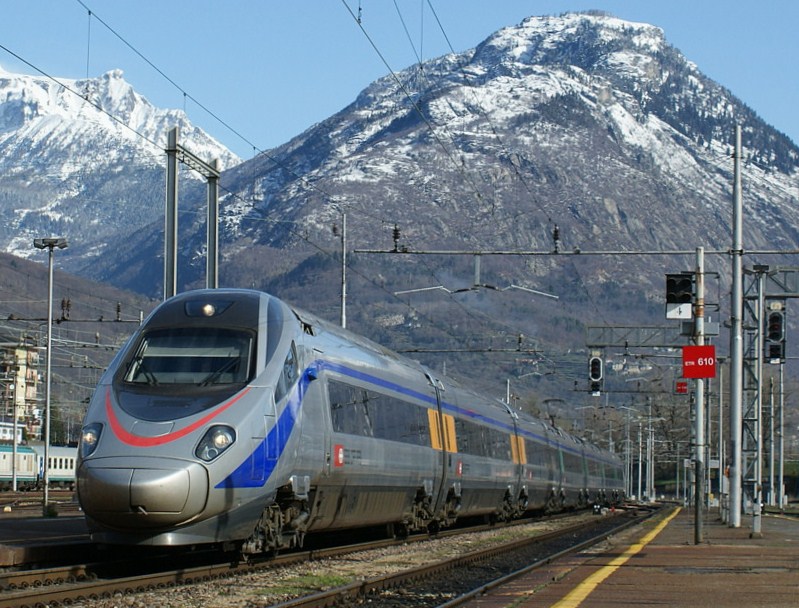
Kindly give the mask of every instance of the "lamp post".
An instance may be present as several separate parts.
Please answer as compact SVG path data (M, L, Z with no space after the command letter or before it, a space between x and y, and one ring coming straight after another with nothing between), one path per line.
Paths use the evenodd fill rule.
M638 440L638 487L637 500L642 503L642 423L639 419Z
M655 474L654 457L654 429L652 425L653 420L652 413L652 398L647 396L648 418L646 444L646 458L647 462L646 469L646 493L648 502L655 502L655 482L654 478ZM642 425L639 418L639 460L638 497L641 501L642 482L641 480L642 472L642 466L641 462L642 452ZM637 382L639 391L641 382L661 383L662 377L654 378L631 378L624 381L627 382Z
M53 254L55 248L63 249L67 247L67 239L58 237L34 239L34 247L38 249L48 249L48 300L47 333L46 351L47 359L46 363L45 406L44 455L43 470L43 482L44 486L43 503L43 515L48 517L49 489L49 465L51 414L51 374L52 352L52 320L53 298Z
M632 440L630 434L630 426L631 412L639 415L638 410L628 406L617 406L621 410L626 410L625 417L625 452L625 491L627 496L633 495L632 481L633 477L632 458Z
M16 395L18 386L18 379L15 371L14 376L14 384L10 385L12 390L11 395L13 423L12 432L13 433L12 440L12 491L16 492L18 488L17 469L17 461L18 445L17 432L18 428Z

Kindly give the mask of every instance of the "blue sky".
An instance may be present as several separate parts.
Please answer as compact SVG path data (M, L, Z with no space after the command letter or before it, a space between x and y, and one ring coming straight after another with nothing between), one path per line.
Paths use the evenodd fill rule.
M592 9L603 10L627 20L653 24L664 29L667 40L709 76L733 92L768 122L799 144L799 3L794 0L629 0L625 1L461 0L153 0L0 0L0 45L52 77L70 78L94 77L118 67L135 89L159 107L184 108L191 119L245 159L282 143L349 104L366 85L389 72L449 52L447 38L456 52L471 48L501 27L516 24L526 17ZM32 67L0 48L0 66L11 72L37 74ZM363 32L352 17L360 10ZM434 7L441 28L429 7ZM193 99L213 113L209 115Z

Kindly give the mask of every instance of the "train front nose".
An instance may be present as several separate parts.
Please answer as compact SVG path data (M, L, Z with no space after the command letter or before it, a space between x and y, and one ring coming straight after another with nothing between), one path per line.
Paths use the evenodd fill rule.
M202 512L207 502L209 487L208 475L204 467L196 463L156 459L101 458L84 461L77 473L78 493L81 507L88 516L110 527L140 529L178 525L192 519Z

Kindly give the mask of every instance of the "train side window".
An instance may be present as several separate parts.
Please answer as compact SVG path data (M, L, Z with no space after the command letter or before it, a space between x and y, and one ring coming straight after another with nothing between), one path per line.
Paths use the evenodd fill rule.
M366 393L364 389L333 380L328 380L328 390L333 430L337 432L363 436L372 436L371 424L365 409Z
M480 437L475 435L476 426L468 421L461 418L455 418L455 424L456 434L458 441L459 450L464 453L476 455L476 449L480 444Z
M367 391L368 400L366 404L366 409L373 426L374 436L384 439L419 445L427 445L429 441L426 409L393 396L373 391Z
M333 431L418 445L429 445L430 440L428 426L427 409L393 396L340 382L328 379L328 388Z
M583 474L583 465L581 456L567 451L562 451L564 465L566 472L576 474Z
M511 460L510 435L500 430L478 424L470 420L456 417L455 422L458 441L459 451L477 456L495 458L503 460Z
M490 456L494 458L508 461L512 461L511 451L510 436L508 433L491 428L490 432L492 440L491 442L492 450Z
M291 346L284 362L280 378L276 384L274 394L275 403L277 403L285 397L299 378L299 371L297 358L294 343L292 342Z
M550 466L550 455L547 445L530 439L525 439L525 446L527 458L527 464L535 467L544 468Z

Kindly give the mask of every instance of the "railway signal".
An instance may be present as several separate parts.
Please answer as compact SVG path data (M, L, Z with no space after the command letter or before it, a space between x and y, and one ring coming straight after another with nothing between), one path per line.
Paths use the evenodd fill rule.
M772 342L779 342L784 340L784 317L782 312L778 311L774 311L768 314L767 333L767 339Z
M590 390L595 396L600 394L603 377L603 362L600 356L592 356L589 360L589 372Z
M785 303L781 300L769 302L768 306L769 310L766 319L764 347L766 360L770 363L774 364L778 364L784 361L785 357L785 341L786 336L785 327Z
M666 319L684 319L688 320L692 318L693 292L694 278L693 273L671 273L666 275Z

